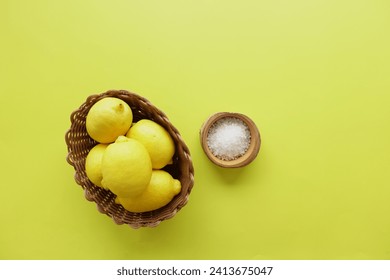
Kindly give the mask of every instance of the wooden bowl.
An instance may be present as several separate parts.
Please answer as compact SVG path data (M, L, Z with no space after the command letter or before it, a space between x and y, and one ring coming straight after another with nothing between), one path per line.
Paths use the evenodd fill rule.
M250 118L245 115L240 113L228 112L220 112L212 115L205 121L200 130L200 135L201 145L205 153L210 160L215 164L221 167L226 168L236 168L243 167L247 165L253 161L257 156L259 152L261 144L261 139L259 131L256 125ZM250 135L250 141L249 146L245 153L241 156L237 158L230 160L226 160L216 156L213 154L208 144L208 138L209 132L213 125L224 118L236 118L242 121L248 127Z

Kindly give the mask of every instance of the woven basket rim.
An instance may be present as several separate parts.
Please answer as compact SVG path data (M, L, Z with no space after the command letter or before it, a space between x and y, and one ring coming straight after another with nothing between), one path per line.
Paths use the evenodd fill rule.
M84 103L71 113L70 118L71 126L67 131L65 135L65 140L68 152L66 160L75 170L74 176L75 182L83 188L85 197L88 201L95 202L97 207L98 211L112 218L116 224L126 224L133 228L148 227L154 227L158 225L163 221L174 217L179 210L187 204L191 192L194 184L194 169L190 152L181 135L175 126L171 123L166 114L156 107L147 99L136 93L125 90L110 90L99 94L93 94L87 97ZM182 184L182 192L177 195L169 204L157 210L141 213L134 213L126 210L120 205L113 205L113 200L115 195L108 191L93 185L85 175L85 157L88 151L85 146L91 147L98 143L88 136L85 135L85 117L91 106L99 100L107 97L116 97L120 98L126 102L134 102L130 106L133 110L133 116L138 117L144 114L152 117L156 121L165 127L171 135L174 140L176 148L174 165L170 168L181 169L176 171ZM141 111L146 108L147 110Z

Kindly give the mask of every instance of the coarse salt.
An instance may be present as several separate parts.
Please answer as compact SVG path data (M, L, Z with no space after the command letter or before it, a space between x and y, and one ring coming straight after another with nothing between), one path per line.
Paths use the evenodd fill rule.
M241 120L237 118L233 117L226 117L219 120L212 125L209 130L207 137L207 144L212 154L220 159L225 160L233 160L238 158L245 154L248 149L250 144L251 138L250 132L248 126Z

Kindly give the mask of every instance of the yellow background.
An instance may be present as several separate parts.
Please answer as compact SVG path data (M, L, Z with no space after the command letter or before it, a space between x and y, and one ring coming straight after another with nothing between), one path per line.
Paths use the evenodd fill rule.
M245 0L241 1L205 0L109 0L104 1L0 0L0 127L1 131L0 144L0 259L390 259L390 2L386 0ZM172 219L155 228L132 229L126 226L119 226L96 210L96 204L85 201L82 190L73 179L74 170L66 161L65 131L70 127L69 115L91 94L104 92L109 89L126 89L144 96L165 113L179 130L191 151L195 169L195 185L188 204ZM250 166L235 170L218 169L205 156L199 143L199 129L208 115L220 111L242 112L256 121L263 140L259 156Z

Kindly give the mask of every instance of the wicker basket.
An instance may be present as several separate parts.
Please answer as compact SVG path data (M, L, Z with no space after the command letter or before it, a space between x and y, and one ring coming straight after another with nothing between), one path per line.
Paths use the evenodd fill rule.
M127 224L133 228L148 227L155 227L161 222L174 216L187 202L194 183L194 170L189 150L178 131L171 123L165 114L144 98L136 94L123 90L111 90L104 93L89 96L85 102L76 110L70 115L71 125L65 136L65 140L68 148L67 162L75 168L75 180L84 190L86 200L97 203L97 209L102 213L107 215L113 219L116 224ZM159 209L152 211L141 213L137 213L129 212L120 205L115 203L115 196L112 192L96 186L87 177L85 171L85 160L91 148L98 144L87 134L85 122L87 114L92 105L101 99L106 97L117 97L128 103L132 109L134 122L146 118L155 121L164 127L170 134L175 142L176 150L173 159L173 164L166 166L164 169L181 182L182 188L180 193L174 197L170 203Z

